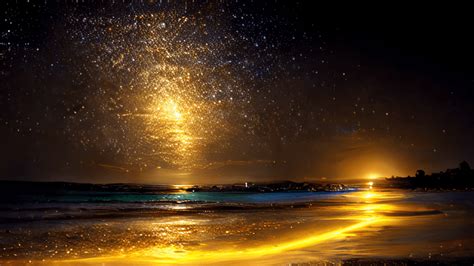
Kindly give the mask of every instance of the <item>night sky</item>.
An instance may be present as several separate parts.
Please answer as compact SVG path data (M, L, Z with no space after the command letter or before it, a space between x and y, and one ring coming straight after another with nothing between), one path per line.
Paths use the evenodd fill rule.
M461 6L346 6L341 3L330 7L316 4L311 1L190 1L177 3L173 1L95 2L19 0L1 4L0 59L0 179L91 182L202 183L283 180L327 181L364 178L368 175L388 176L413 174L419 168L432 172L454 167L463 160L474 163L474 92L472 22L469 8Z

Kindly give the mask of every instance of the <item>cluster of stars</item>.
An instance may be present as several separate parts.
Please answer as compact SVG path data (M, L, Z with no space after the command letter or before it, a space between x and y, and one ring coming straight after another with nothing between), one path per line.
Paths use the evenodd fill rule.
M0 101L5 108L0 117L0 123L8 129L7 134L29 139L33 151L30 162L49 160L39 152L48 150L48 139L59 139L62 146L58 150L72 150L63 163L68 166L76 161L83 165L114 165L115 169L136 170L167 168L185 170L206 169L223 162L242 161L275 161L275 166L288 161L285 151L301 143L327 141L340 137L369 142L390 139L411 152L419 149L439 154L444 148L433 139L418 137L417 124L422 123L428 111L399 107L416 105L418 94L411 95L403 88L399 94L384 87L390 83L372 82L372 72L358 57L346 57L327 33L327 29L319 29L316 23L302 24L298 16L282 16L278 6L268 3L254 4L234 2L139 3L131 4L98 4L97 9L85 5L55 6L60 12L45 13L50 4L29 3L24 11L13 5L3 11L5 28L1 33L0 52L2 75L8 77ZM438 126L430 124L439 140L449 138L446 124ZM450 89L449 100L458 96Z

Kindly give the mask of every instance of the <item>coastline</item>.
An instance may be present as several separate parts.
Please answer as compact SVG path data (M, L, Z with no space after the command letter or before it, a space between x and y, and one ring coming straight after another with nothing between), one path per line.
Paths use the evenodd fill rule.
M461 258L468 261L472 251L473 237L465 232L472 227L472 198L472 192L459 193L445 192L441 198L438 193L420 193L403 190L372 190L345 192L254 193L262 197L284 195L318 194L325 193L333 196L300 202L234 203L217 202L211 203L166 202L167 209L155 208L140 209L144 203L133 203L138 209L118 208L112 203L101 203L95 214L77 204L70 205L79 208L69 215L63 210L48 211L51 216L46 218L39 215L37 219L13 220L0 224L0 246L4 251L0 258L3 263L23 264L31 260L33 264L83 265L95 265L99 263L118 265L152 265L161 262L184 264L194 264L201 260L207 263L260 264L282 264L301 263L305 265L318 265L322 262L338 265L367 265L373 262L394 263L433 261L439 262ZM18 216L18 209L10 211ZM44 214L44 210L38 210L38 214ZM6 213L4 208L0 214Z

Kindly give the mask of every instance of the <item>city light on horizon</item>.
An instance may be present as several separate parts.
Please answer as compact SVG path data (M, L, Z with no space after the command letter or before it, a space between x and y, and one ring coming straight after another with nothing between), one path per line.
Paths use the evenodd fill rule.
M369 173L367 176L368 179L371 180L375 180L379 178L380 176L379 174L375 173Z

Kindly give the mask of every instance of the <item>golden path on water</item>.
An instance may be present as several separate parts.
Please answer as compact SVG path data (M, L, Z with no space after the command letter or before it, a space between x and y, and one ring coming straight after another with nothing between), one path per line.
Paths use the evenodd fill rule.
M233 262L241 262L253 260L268 256L281 254L288 251L298 250L314 246L328 242L340 240L350 235L354 236L356 231L360 231L377 224L386 224L393 222L393 218L386 217L382 214L387 211L393 210L396 206L389 204L390 200L398 197L398 195L388 195L370 190L367 191L351 193L346 196L350 201L362 203L354 206L349 205L340 207L342 209L347 209L352 208L354 215L346 218L338 217L342 220L355 220L356 222L347 226L334 228L325 232L306 232L303 237L286 241L277 242L253 247L241 248L224 248L215 250L185 249L173 246L165 247L151 247L126 254L119 254L108 256L89 258L55 261L49 263L67 265L104 263L135 264L187 264L206 263Z

